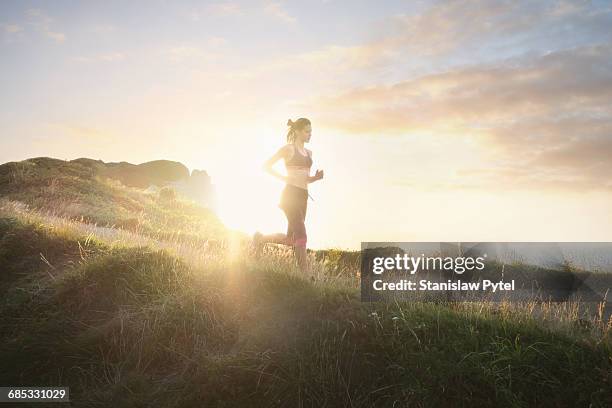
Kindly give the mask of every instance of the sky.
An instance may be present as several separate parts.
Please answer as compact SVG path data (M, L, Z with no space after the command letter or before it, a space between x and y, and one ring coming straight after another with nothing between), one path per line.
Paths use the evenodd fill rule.
M324 169L326 178L310 185L307 222L309 248L359 248L361 241L612 241L612 4L598 1L280 1L130 1L81 2L71 1L4 1L0 3L0 163L41 156L71 159L80 157L137 163L160 159L178 160L192 169L206 169L215 185L220 217L229 227L252 233L285 231L286 221L278 205L283 183L262 171L262 163L285 143L287 120L308 117L312 122L313 169Z

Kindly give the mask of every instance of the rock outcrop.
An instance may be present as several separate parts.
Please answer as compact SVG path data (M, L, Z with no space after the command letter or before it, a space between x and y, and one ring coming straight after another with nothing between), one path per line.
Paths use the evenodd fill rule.
M209 176L205 170L195 170L190 174L188 168L180 162L165 160L157 160L136 165L128 162L106 163L100 160L95 160L87 158L81 158L71 161L93 169L98 175L118 180L123 184L127 186L145 189L156 190L166 186L173 187L176 191L206 207L214 210L214 190Z
M205 204L210 209L215 209L214 191L210 176L208 174L205 170L200 170L194 169L189 177L178 180L169 184L171 186L179 193L201 204Z

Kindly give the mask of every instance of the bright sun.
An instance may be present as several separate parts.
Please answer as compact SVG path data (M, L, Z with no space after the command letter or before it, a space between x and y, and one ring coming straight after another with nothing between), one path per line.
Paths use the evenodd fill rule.
M276 232L282 232L287 228L283 213L278 206L283 183L265 172L262 167L266 159L282 146L282 140L269 140L268 145L261 145L243 146L231 159L219 166L219 171L215 172L213 179L215 187L217 203L217 212L223 223L230 228L240 230L250 234L256 231L267 233ZM277 163L277 168L280 172L285 173L281 163Z

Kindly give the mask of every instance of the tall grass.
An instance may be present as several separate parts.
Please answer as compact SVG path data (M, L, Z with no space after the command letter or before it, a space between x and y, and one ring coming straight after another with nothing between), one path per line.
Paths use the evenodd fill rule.
M14 385L69 385L74 406L246 407L549 406L610 406L612 373L610 323L604 309L590 317L582 316L578 302L536 304L419 302L360 303L359 296L358 254L333 250L308 252L314 278L300 275L290 250L280 246L268 245L258 258L244 235L205 228L210 215L194 208L190 216L200 226L180 234L191 204L176 197L161 200L137 190L114 186L115 202L136 202L157 208L144 211L157 227L165 225L171 233L151 234L151 228L123 228L114 223L112 210L108 223L100 224L74 215L96 211L96 205L82 201L68 212L58 203L39 206L10 196L0 201L0 263L3 267L0 308L0 383ZM14 180L29 181L27 171L12 176Z

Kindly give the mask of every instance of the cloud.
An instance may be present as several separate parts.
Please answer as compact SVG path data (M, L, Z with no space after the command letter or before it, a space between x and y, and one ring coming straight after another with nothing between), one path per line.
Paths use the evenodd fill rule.
M117 31L117 27L115 25L109 24L97 24L90 27L90 31L97 34L107 34L112 33Z
M242 15L244 11L241 5L236 2L228 1L223 2L217 2L209 4L202 8L196 8L192 9L185 14L187 18L195 22L201 21L204 17L211 16L221 17L228 16Z
M406 15L400 14L391 19L391 24L398 33L393 37L386 39L381 45L386 47L399 48L425 54L429 54L446 52L456 47L467 40L479 34L491 34L497 31L507 30L509 25L514 26L521 24L521 19L512 18L513 11L518 7L518 3L466 0L458 1L441 2L416 15Z
M212 13L218 15L234 15L242 13L242 7L236 2L227 1L225 2L214 3L208 6L207 10Z
M52 39L59 43L64 42L66 38L65 34L64 33L49 31L45 31L45 34L47 37Z
M223 37L212 36L205 40L202 44L182 44L169 47L163 49L162 53L169 61L176 62L184 62L188 60L213 61L221 57L220 53L229 42Z
M26 11L26 15L30 21L31 25L32 24L47 26L54 20L40 9L35 8L31 8Z
M295 17L291 16L281 3L272 1L265 4L264 8L264 12L269 15L281 20L282 21L289 24L294 24L297 20Z
M378 49L366 46L345 46L329 45L319 49L286 55L267 60L254 66L249 66L243 74L252 77L274 73L287 72L291 72L293 76L298 76L298 73L306 75L314 73L325 73L326 75L344 73L356 69L366 69L380 63L380 59L383 58Z
M112 62L124 60L127 56L123 53L118 52L109 53L97 54L89 56L82 56L73 58L74 61L79 62L85 63L96 62Z
M462 175L478 175L477 184L492 182L517 185L546 185L558 187L565 184L568 188L609 188L612 175L612 114L612 44L560 51L536 57L524 57L488 65L475 65L423 76L389 85L358 88L333 96L319 97L302 104L302 109L313 112L326 127L334 127L353 134L395 135L433 132L477 140L488 150L492 163L467 169Z
M5 31L3 32L10 34L14 34L23 31L23 27L17 24L0 24L0 27Z
M67 133L76 137L83 137L87 139L109 140L113 140L114 136L110 132L97 128L70 123L48 123L47 126L56 129L65 131Z
M559 186L564 185L576 189L600 189L612 191L612 155L612 116L603 117L575 116L558 119L545 119L512 125L492 132L488 141L492 150L504 165L497 169L488 169L490 175L515 171L521 167L529 172L507 181L513 184L526 184L541 186L554 181Z
M64 33L50 29L51 25L55 20L40 9L34 8L30 9L26 10L26 16L28 21L28 25L32 27L37 31L41 32L44 36L53 40L58 43L62 43L66 40L66 36Z
M610 9L605 7L599 8L587 2L545 1L540 2L520 1L457 0L437 3L420 14L408 15L398 14L388 21L393 33L378 44L383 47L426 55L437 55L451 52L464 47L469 47L481 49L495 41L509 45L529 45L544 38L553 37L560 43L587 36L606 40L611 38L611 31L607 28L612 22L612 14Z
M376 70L386 74L394 70L405 73L408 67L419 65L430 66L437 61L448 63L450 55L476 55L491 46L498 55L502 51L512 55L511 49L536 48L539 41L542 53L553 43L559 49L595 43L604 43L612 41L612 10L604 7L598 8L586 2L540 2L518 1L462 0L437 2L420 13L412 14L399 14L383 19L376 28L369 28L370 33L376 32L376 37L360 44L348 45L328 45L318 50L298 53L284 57L283 64L290 68L304 61L322 65L336 73L366 69L367 76Z
M268 0L261 6L255 7L242 5L237 2L231 1L217 2L209 4L204 7L195 8L183 14L189 19L195 22L199 22L205 18L212 16L217 17L238 16L253 15L254 13L263 11L264 14L272 17L288 24L293 24L298 20L286 10L281 2Z
M76 123L60 122L49 122L43 124L46 136L34 138L36 143L44 145L48 147L51 140L54 146L63 146L67 149L81 148L93 149L97 149L111 144L120 142L120 136L116 133L110 130Z
M182 61L186 59L197 57L202 57L204 54L203 50L200 47L192 45L181 45L170 48L165 51L170 60L175 61Z
M604 9L591 8L585 3L558 3L506 2L475 0L437 2L420 13L411 15L397 15L380 20L378 24L367 26L368 40L351 45L341 44L327 44L317 49L303 50L276 57L244 67L237 68L233 76L262 81L276 81L279 87L285 86L282 77L301 77L299 84L291 84L299 96L310 95L316 89L327 94L361 83L387 82L392 78L407 78L458 63L452 55L460 55L459 61L482 59L478 54L487 45L495 44L496 50L488 55L499 55L498 49L509 50L507 42L511 38L519 38L524 44L529 44L544 34L537 31L546 28L547 35L555 34L555 40L547 40L542 43L559 45L563 39L606 32L609 38L611 31L607 28L612 22L612 15ZM399 128L404 126L405 118L396 123ZM411 119L418 122L418 116ZM562 30L561 35L555 30ZM597 39L606 37L601 35Z
M339 95L320 98L313 105L321 107L322 113L329 112L331 117L346 117L347 120L334 121L335 125L353 132L365 133L380 132L387 133L412 131L438 125L476 126L483 127L497 125L504 121L512 121L519 116L523 119L545 115L595 114L610 114L610 109L606 104L612 102L612 44L556 52L536 58L527 57L490 65L464 67L441 73L426 75L387 86L376 86L354 89ZM342 112L350 112L350 115L338 115Z
M217 36L212 36L208 38L207 38L205 42L207 46L215 48L215 47L219 47L227 45L228 43L227 39Z

